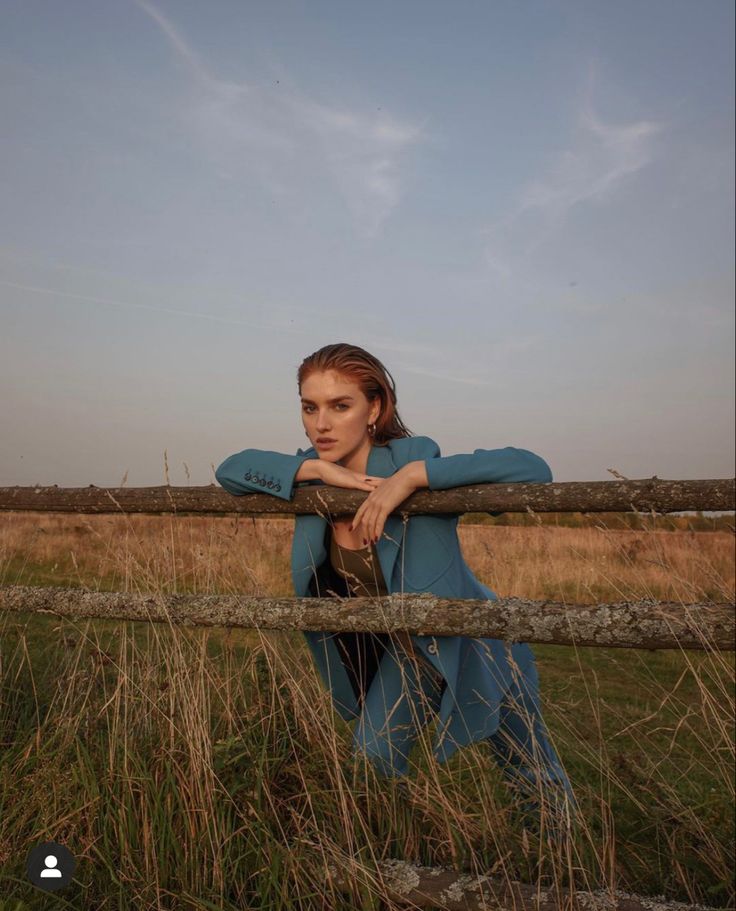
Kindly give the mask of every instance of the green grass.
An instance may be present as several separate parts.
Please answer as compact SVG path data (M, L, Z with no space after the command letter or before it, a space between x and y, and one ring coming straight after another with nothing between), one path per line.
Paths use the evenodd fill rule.
M390 857L488 870L499 864L527 882L554 875L554 860L525 838L510 816L511 804L485 744L460 751L447 765L431 769L424 755L417 754L416 788L409 797L393 782L377 779L350 759L351 728L334 715L334 729L314 730L311 713L320 688L300 633L268 633L268 641L285 656L285 664L272 667L268 652L252 647L258 634L97 621L73 622L46 615L3 614L0 623L0 911L55 908L104 909L263 909L383 907L368 889L361 900L330 897L320 852L361 858L366 865ZM695 653L533 646L539 665L545 719L578 794L589 830L565 876L579 888L597 888L606 881L623 890L724 907L733 902L734 819L728 784L733 772L732 659ZM63 842L78 859L74 884L58 893L42 894L25 881L25 857L33 846L44 839Z

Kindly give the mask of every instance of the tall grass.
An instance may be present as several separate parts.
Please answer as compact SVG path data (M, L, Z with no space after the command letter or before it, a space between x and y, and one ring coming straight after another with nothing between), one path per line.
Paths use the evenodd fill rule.
M414 753L412 774L403 781L380 778L363 758L352 755L351 727L335 714L300 632L189 629L159 624L63 621L48 615L0 615L0 894L24 908L386 908L376 861L396 858L583 890L605 887L719 906L733 904L734 656L724 653L533 646L539 665L545 720L584 811L572 839L554 843L523 828L487 744L471 745L440 766L431 757L434 723L423 731ZM17 513L0 518L0 583L46 584L148 592L234 592L292 595L288 569L292 519L67 516ZM733 537L726 533L619 531L602 524L593 528L458 526L468 565L498 594L583 602L652 598L679 601L732 601L734 584ZM32 846L47 839L64 843L79 861L74 884L51 897L36 892L25 879L25 859ZM328 861L352 872L357 893L342 897L329 882Z

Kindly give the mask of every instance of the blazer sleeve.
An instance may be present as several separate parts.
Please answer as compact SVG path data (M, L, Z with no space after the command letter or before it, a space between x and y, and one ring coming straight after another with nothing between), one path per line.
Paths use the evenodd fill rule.
M316 457L315 449L306 450L298 449L295 455L256 449L246 449L228 457L220 464L215 473L216 480L225 490L234 495L243 495L249 493L267 493L286 500L292 500L295 485L294 478L303 461Z
M545 460L529 450L512 447L493 449L477 449L471 454L459 454L441 458L439 445L429 437L415 437L412 458L424 461L430 490L439 490L475 484L529 482L547 483L553 480L551 469Z

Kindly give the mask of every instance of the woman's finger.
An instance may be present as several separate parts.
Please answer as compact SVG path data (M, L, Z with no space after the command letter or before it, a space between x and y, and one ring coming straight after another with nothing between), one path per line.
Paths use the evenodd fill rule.
M377 532L380 520L380 513L375 512L370 516L369 531L369 538L372 543L376 543L378 539L377 536Z
M354 516L351 524L349 527L350 531L355 531L361 522L364 509L363 508L364 504L361 504Z
M369 499L369 497L365 499L356 512L350 527L351 532L354 530L364 521Z
M378 540L378 531L381 525L381 515L380 510L375 510L371 515L369 525L368 540L374 545Z
M367 506L361 518L361 526L362 528L361 533L366 542L370 540L372 517L372 509Z

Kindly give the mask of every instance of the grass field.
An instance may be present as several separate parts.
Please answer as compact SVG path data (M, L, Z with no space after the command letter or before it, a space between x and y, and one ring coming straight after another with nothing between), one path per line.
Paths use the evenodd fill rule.
M103 909L382 908L380 889L363 889L362 899L340 897L325 879L326 860L370 866L389 857L593 890L601 886L721 907L734 904L734 663L732 654L535 646L546 722L584 810L584 823L573 844L561 851L521 830L487 744L462 749L444 766L431 761L432 726L422 733L407 786L376 777L371 768L351 758L351 727L334 713L300 632L176 629L154 624L59 620L51 615L0 614L0 909L55 908ZM293 594L288 570L292 520L214 517L84 516L8 513L0 517L0 584L75 586L124 591ZM586 602L652 598L684 602L734 600L734 550L731 532L623 530L602 523L596 527L459 525L463 551L472 570L499 595ZM44 840L60 841L78 858L74 885L49 897L35 890L25 879L25 857L32 846Z

